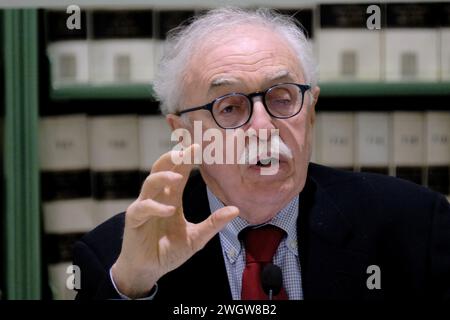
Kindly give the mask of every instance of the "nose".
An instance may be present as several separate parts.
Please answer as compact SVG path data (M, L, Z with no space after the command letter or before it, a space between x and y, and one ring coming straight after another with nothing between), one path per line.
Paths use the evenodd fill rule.
M272 117L269 115L264 106L261 97L256 97L254 98L253 99L253 113L248 125L249 125L249 128L253 128L254 130L265 129L273 129L275 128Z

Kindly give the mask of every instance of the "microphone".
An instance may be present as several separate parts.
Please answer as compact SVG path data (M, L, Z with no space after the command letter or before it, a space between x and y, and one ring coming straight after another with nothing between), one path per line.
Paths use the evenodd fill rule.
M261 281L262 287L265 293L269 296L269 300L273 300L273 296L278 294L281 290L282 286L282 273L280 267L274 264L270 263L265 265L261 273Z

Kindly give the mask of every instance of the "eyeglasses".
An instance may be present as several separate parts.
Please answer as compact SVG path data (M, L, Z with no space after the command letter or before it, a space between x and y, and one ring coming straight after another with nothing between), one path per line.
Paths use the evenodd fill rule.
M302 109L305 92L311 88L309 85L292 83L283 83L272 86L265 91L252 93L247 95L242 93L231 93L217 98L211 102L202 106L187 109L174 113L177 115L200 110L207 110L211 112L213 118L219 127L226 129L234 129L242 126L248 123L251 118L253 111L253 98L261 96L263 104L266 110L271 117L279 119L286 119L297 115Z

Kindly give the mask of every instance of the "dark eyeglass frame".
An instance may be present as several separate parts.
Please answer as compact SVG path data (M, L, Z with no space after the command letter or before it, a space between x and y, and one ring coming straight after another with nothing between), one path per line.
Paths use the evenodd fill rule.
M247 94L235 92L224 95L219 97L215 99L211 102L207 104L200 106L191 108L176 112L175 115L179 116L185 113L201 110L208 110L211 114L214 120L219 127L225 129L235 129L243 126L249 122L251 118L253 113L254 105L253 98L256 97L261 96L263 105L265 109L270 116L274 118L281 119L285 119L290 118L298 114L302 110L304 99L305 92L311 88L311 86L306 84L290 83L279 83L272 86L265 90ZM213 111L213 107L216 102L225 98L229 97L236 96L236 95L243 96L247 98L250 103L250 111L248 119L244 123L234 127L224 127L219 124L214 115ZM301 104L299 110L295 113L291 115L287 116L279 116L273 115L266 104L266 96L273 88L278 87L283 85L294 85L298 87L302 95L301 100Z

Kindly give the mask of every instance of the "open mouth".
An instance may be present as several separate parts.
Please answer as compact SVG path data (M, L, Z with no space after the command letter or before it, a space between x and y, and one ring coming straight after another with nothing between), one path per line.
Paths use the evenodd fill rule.
M268 157L270 158L266 158L258 159L256 166L264 168L266 167L270 167L273 165L275 165L281 161L281 159L274 158L272 157Z
M264 159L258 160L256 165L260 167L269 167L273 164L271 163L275 163L276 159L272 158L266 158L268 159Z
M285 158L280 158L280 159L266 155L260 158L258 157L253 164L249 164L247 167L253 174L265 176L274 176L281 172L287 172L288 168L289 168L288 164L288 160Z

